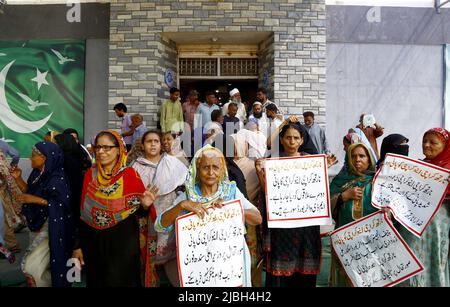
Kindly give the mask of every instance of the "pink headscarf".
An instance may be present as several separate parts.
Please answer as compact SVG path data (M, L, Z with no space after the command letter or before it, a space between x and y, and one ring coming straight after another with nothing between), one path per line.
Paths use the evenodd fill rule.
M448 169L450 169L450 133L446 129L440 128L432 128L425 133L424 136L430 133L432 133L438 136L445 144L446 145L443 151L437 156L434 159L430 160L425 160L425 161L438 166Z
M446 169L450 169L450 133L446 129L440 128L432 128L425 133L424 136L430 133L432 133L438 136L446 145L443 151L437 156L434 159L430 160L425 159L425 161L438 166L442 167ZM447 192L447 198L450 197L450 187L448 187Z

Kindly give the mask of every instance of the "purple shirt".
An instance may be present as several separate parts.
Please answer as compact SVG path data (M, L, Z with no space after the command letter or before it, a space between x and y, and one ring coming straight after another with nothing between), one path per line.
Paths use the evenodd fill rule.
M132 123L131 118L131 116L127 114L126 113L122 119L121 130L121 132L122 134L129 131ZM132 145L133 136L131 135L129 136L123 137L125 143L131 145Z

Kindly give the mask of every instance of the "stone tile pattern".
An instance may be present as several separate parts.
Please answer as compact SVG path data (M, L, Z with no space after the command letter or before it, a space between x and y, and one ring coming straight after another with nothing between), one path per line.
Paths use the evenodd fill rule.
M168 98L169 90L164 81L164 71L169 68L177 72L177 56L174 42L162 40L162 32L184 32L227 31L272 31L273 35L260 44L261 50L259 73L260 77L259 85L262 85L262 77L265 70L269 70L269 88L270 98L279 104L286 114L300 114L305 111L312 111L317 114L316 122L325 123L326 99L325 77L326 69L326 23L325 0L140 0L111 0L110 32L109 119L108 124L110 128L118 128L120 123L111 109L116 102L124 102L129 108L129 113L141 113L148 127L155 128L160 105Z

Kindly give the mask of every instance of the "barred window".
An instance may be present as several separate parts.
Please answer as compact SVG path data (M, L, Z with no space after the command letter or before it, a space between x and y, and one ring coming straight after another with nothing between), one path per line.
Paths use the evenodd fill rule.
M230 59L221 59L221 76L258 76L258 59L254 58L232 58Z
M180 68L180 76L217 76L218 73L217 68L217 59L213 58L179 58Z

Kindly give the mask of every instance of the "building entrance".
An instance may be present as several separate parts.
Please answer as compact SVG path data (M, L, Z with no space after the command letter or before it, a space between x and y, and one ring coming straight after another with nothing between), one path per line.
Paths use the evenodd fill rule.
M229 101L229 91L236 87L240 91L242 102L246 103L247 109L251 107L254 101L256 101L256 93L258 86L258 80L254 79L236 80L238 79L228 80L220 80L190 79L180 79L180 88L183 101L187 99L188 95L191 90L195 90L199 92L199 102L205 102L205 93L208 91L214 91L219 102L220 107Z

